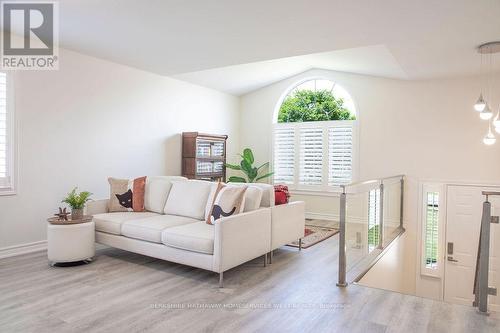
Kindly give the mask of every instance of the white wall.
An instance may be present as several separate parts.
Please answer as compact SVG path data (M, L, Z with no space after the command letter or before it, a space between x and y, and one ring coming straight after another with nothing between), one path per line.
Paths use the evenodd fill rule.
M419 194L419 181L426 180L468 181L486 183L500 183L500 142L493 146L484 146L482 140L487 130L487 123L479 120L478 114L473 111L472 106L479 93L479 79L474 77L450 80L406 81L387 79L321 70L313 70L271 85L241 97L241 147L252 147L259 162L271 160L272 118L276 105L284 93L298 82L307 78L320 77L333 80L349 91L357 106L359 126L359 160L358 179L362 180L400 174L407 174L405 209L405 225L407 229L403 250L406 262L412 263L398 272L400 280L411 280L411 283L401 283L405 289L400 291L418 294L415 263L417 254L416 237ZM330 197L299 195L294 197L306 200L306 211L321 216L335 216L337 210L335 201Z
M387 251L380 259L363 277L359 282L359 284L370 287L396 291L408 291L415 288L413 279L402 279L401 276L404 275L404 270L409 268L410 265L406 262L405 244L409 233L404 233L401 237L393 242L387 250Z
M181 132L188 131L228 134L228 158L234 156L239 147L238 136L238 98L205 88L68 51L60 50L60 69L56 71L26 71L15 73L15 110L18 124L17 141L19 148L19 179L17 196L0 196L0 248L40 241L46 238L46 219L55 212L65 194L75 186L94 193L94 198L103 198L109 195L107 177L133 177L147 175L179 175L181 171Z

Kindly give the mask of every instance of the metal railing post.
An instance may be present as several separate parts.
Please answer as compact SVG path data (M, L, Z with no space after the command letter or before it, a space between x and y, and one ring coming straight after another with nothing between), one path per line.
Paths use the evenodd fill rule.
M400 182L400 227L402 230L403 226L403 221L404 215L403 211L404 207L404 177L401 177Z
M346 246L345 242L346 236L346 195L345 186L342 186L342 192L340 195L340 207L339 212L340 216L339 227L339 259L338 280L337 287L347 287L346 276Z
M480 254L479 261L478 284L478 310L483 313L487 313L488 301L489 287L488 283L489 267L489 258L490 236L491 210L491 204L487 198L483 205L483 210L480 230L481 234Z
M383 249L384 234L384 185L382 181L379 187L380 191L379 216L379 242L378 247L379 249Z

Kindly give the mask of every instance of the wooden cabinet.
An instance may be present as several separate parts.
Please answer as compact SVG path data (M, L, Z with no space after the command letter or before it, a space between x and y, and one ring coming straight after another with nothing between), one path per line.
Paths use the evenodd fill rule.
M226 149L227 135L217 135L194 132L184 132L182 135L182 176L192 179L199 179L215 181L225 181L226 175Z

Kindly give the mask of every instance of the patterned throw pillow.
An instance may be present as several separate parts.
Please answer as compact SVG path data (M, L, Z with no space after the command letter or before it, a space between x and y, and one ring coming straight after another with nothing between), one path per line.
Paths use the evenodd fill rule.
M223 183L219 183L215 192L213 199L212 204L209 215L206 221L207 224L213 224L221 218L238 214L242 212L244 207L244 198L247 187L245 186L229 186Z
M132 180L112 178L107 178L110 185L110 198L108 206L108 212L124 212L129 211L140 212L144 211L144 199L146 176Z

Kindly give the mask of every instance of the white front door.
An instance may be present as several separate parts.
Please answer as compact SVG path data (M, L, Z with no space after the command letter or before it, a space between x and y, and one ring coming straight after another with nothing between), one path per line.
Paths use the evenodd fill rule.
M474 299L473 289L481 221L483 203L486 198L480 193L484 190L499 191L499 188L467 186L447 186L447 206L445 256L444 300L451 303L461 304L471 306ZM500 293L500 225L491 224L490 253L490 266L489 285L497 287ZM489 296L489 310L500 311L500 297ZM492 215L498 215L500 211L500 197L489 197L492 204ZM453 247L452 253L448 253L449 246Z

